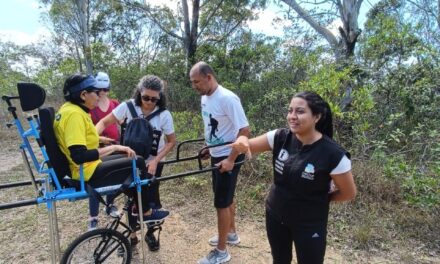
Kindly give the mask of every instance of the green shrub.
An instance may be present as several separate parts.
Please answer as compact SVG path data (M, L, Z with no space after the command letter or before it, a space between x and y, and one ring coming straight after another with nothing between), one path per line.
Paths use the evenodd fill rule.
M172 112L177 141L181 142L187 140L202 138L203 136L203 123L200 112L198 113L187 111L181 112Z

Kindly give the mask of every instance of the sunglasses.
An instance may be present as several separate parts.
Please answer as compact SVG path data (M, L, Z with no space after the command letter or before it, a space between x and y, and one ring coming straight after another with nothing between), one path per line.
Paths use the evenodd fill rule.
M100 89L104 92L109 92L110 89L106 88L102 89Z
M141 96L142 100L146 102L151 101L153 103L155 103L159 101L160 99L161 98L151 97L144 95L146 96Z
M92 90L86 90L87 93L94 93L99 96L100 90L94 89Z

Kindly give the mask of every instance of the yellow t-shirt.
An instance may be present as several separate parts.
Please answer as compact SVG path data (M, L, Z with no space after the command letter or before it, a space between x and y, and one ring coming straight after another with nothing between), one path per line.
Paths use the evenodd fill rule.
M83 145L89 150L98 148L99 144L99 137L91 119L90 115L78 106L69 102L65 102L61 107L55 116L54 129L58 144L61 150L65 155L69 162L69 166L72 173L72 178L76 180L80 180L79 171L79 165L72 160L68 147L75 145ZM101 160L99 160L83 163L85 182L90 179Z

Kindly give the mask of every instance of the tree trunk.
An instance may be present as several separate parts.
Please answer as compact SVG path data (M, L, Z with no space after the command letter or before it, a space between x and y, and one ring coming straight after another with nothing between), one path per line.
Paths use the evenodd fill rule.
M353 56L356 43L361 31L358 27L358 22L359 10L363 0L343 0L343 2L337 1L337 6L339 14L339 18L342 22L342 27L339 27L340 39L339 36L335 36L331 31L324 26L320 24L304 9L300 5L296 0L281 0L290 7L305 21L319 34L325 38L333 50L335 58L338 62L349 58Z
M193 0L192 17L191 22L190 20L187 0L182 0L182 7L184 19L184 29L183 40L185 51L186 68L186 72L189 73L189 68L197 62L195 56L197 49L198 28L200 8L200 0Z
M82 46L86 68L86 72L88 75L92 75L93 73L92 55L89 36L89 30L88 26L89 22L89 4L88 0L76 0L76 4L79 12L78 13L80 30L82 35Z

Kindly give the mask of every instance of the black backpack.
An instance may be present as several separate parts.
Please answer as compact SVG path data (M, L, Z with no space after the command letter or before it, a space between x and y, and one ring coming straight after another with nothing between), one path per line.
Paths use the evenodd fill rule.
M151 155L157 155L158 140L155 140L157 131L154 131L149 121L155 116L156 116L166 109L159 109L146 117L139 117L131 101L127 101L126 103L130 111L132 118L132 120L126 124L123 134L123 140L122 138L123 145L128 146L134 150L136 154L141 156L147 159Z

